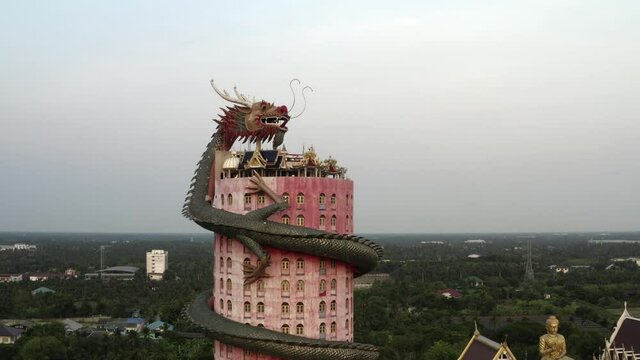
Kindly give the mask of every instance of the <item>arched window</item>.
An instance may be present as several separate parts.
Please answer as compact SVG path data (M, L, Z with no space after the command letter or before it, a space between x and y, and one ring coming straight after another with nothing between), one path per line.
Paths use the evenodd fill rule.
M334 229L336 226L336 216L334 215L332 215L331 220L331 225Z
M290 223L290 219L288 215L283 215L281 219L281 222L284 224L288 224Z
M332 279L331 281L331 285L330 286L331 290L335 291L337 288L337 281L336 279Z
M265 308L265 307L264 303L260 302L258 302L257 305L257 310L258 316L264 316Z
M348 314L350 309L349 302L349 298L347 298L345 303L346 313Z
M232 283L231 279L227 279L227 293L230 294L232 290Z
M349 319L346 319L345 324L345 328L348 334L350 328L349 325Z
M224 289L224 282L223 278L220 278L219 281L220 292L222 292Z
M263 280L258 280L256 283L258 293L259 292L263 292L265 291L265 287L264 282Z
M334 334L335 334L337 330L337 326L336 322L332 322L330 328L331 333Z
M282 197L283 201L285 201L287 203L291 202L290 201L290 196L287 192L283 193Z
M324 204L326 203L326 195L323 193L322 192L319 196L319 204L323 205Z
M298 324L296 327L296 335L304 335L304 326L302 324Z
M256 326L259 327L263 327L264 329L264 324L260 323Z
M304 204L304 194L301 192L297 194L296 198L296 202L299 206L300 205Z
M319 311L320 313L324 313L326 310L326 305L325 301L321 301L319 304Z
M326 332L326 325L325 323L321 323L319 327L319 331L320 335L324 335Z
M304 314L304 303L300 302L299 301L296 305L296 313L297 315Z
M281 282L281 288L282 292L289 292L290 290L290 283L286 280L285 280Z
M326 292L326 282L324 279L320 281L319 288L320 293L322 296L322 293Z
M298 280L296 283L296 291L299 292L304 292L304 287L305 285L303 280Z
M262 205L265 204L265 195L261 194L259 194L257 200L258 204Z
M231 312L232 310L232 304L231 300L228 300L227 303L227 308L228 312Z
M221 313L224 309L224 303L223 299L220 299L219 302L219 309Z
M336 267L336 261L335 259L331 259L330 263L330 267L333 269L337 268Z
M231 238L227 238L227 252L230 253L232 252L233 242L233 240Z
M250 194L245 194L244 197L244 201L245 205L251 205L252 203L252 195Z
M350 224L350 219L349 215L346 215L346 225L347 229L349 228Z
M324 227L326 223L326 216L324 215L322 215L320 216L319 225Z
M290 262L288 258L284 258L281 263L281 269L284 271L288 272L288 271L290 267Z
M230 257L228 257L227 260L227 268L228 272L230 272L232 267L232 261Z
M300 258L299 257L296 261L296 270L298 270L298 272L304 272L304 268L305 264L304 259Z
M228 194L227 198L227 202L230 207L233 203L233 198L231 194Z
M220 196L221 201L221 205L223 205L224 207L225 203L225 196L226 195L222 194Z
M337 304L335 300L332 300L330 304L330 311L335 312L337 308Z
M246 313L250 313L251 311L251 303L247 301L248 302L244 302L244 312Z
M285 334L289 334L289 325L287 324L283 324L281 328L281 332Z
M289 304L285 302L281 304L281 312L283 316L288 316L290 312Z
M223 269L224 265L224 259L225 258L221 257L219 259L220 266L219 264L221 270Z
M298 215L296 218L296 224L299 226L304 226L305 224L305 219L303 215Z
M332 194L330 200L331 205L336 205L336 195L334 194Z

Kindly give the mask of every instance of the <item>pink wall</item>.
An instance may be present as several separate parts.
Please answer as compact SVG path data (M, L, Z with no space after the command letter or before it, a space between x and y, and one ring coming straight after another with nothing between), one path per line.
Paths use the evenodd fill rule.
M283 325L289 325L289 334L295 334L300 324L303 328L303 337L322 338L320 331L321 323L325 324L325 340L353 341L353 270L349 264L271 248L264 249L271 255L271 265L266 272L270 277L263 279L264 291L258 291L258 284L254 283L244 290L242 267L247 258L255 265L257 259L255 255L247 251L239 241L216 235L215 240L214 276L215 282L213 291L215 311L224 314L235 321L256 326L260 324L272 330L281 331ZM334 232L351 234L353 230L353 181L344 179L288 177L264 178L266 183L279 194L288 193L290 197L290 209L273 215L270 220L281 221L283 216L289 216L290 224L295 225L299 215L304 216L304 226ZM238 213L243 213L273 203L267 197L264 204L258 204L258 195L252 195L250 202L245 204L245 189L249 182L248 178L216 180L216 197L213 201L217 207ZM269 356L246 352L241 349L228 347L216 341L215 346L215 358L220 359L277 359ZM297 193L304 193L304 204L297 204ZM320 193L326 194L325 207L320 204ZM289 292L282 291L283 281L289 282ZM285 303L289 305L289 312L284 314L281 307ZM326 283L325 292L319 291L323 279ZM304 283L302 292L297 289L299 280ZM320 225L321 214L325 216L325 227ZM297 304L303 304L302 314L297 311ZM325 313L320 312L321 302L325 303ZM335 215L335 228L331 224L331 219ZM245 303L249 303L250 311L245 311ZM335 302L335 311L331 310L331 302ZM258 311L260 303L264 306L264 311ZM233 197L230 205L228 199L229 193ZM335 205L330 201L335 193ZM222 194L226 200L222 206ZM335 331L331 330L335 322ZM230 302L231 310L227 309Z

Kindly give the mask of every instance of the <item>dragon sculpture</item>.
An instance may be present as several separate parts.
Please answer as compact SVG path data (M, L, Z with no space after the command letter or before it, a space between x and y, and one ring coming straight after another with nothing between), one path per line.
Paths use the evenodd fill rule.
M333 259L354 265L356 277L371 270L382 255L382 248L371 241L357 236L335 234L303 227L284 224L267 220L268 216L288 208L288 203L270 189L256 172L251 179L248 189L250 193L264 192L274 203L243 215L237 214L213 207L211 203L214 193L214 158L217 150L228 151L236 140L255 142L273 141L274 149L282 144L290 117L286 106L276 106L265 101L250 101L234 88L235 98L217 88L212 79L211 84L218 96L237 105L224 109L217 128L199 162L184 204L183 214L205 229L238 240L258 257L257 265L246 265L244 269L245 283L251 283L264 276L266 268L270 265L269 256L262 246L271 247ZM192 322L208 331L213 338L225 344L287 359L297 360L346 359L376 360L379 355L377 348L371 345L346 342L319 340L296 336L232 321L212 310L214 303L210 298L213 291L209 290L200 294L186 309L186 314Z

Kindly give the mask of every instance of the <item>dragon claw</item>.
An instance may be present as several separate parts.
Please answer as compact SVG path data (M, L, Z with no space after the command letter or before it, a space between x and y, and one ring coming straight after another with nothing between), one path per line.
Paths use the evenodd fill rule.
M261 278L267 277L271 276L265 273L267 267L270 266L270 259L267 255L267 257L258 260L257 266L250 264L244 264L243 270L244 276L244 284L250 284L256 281Z

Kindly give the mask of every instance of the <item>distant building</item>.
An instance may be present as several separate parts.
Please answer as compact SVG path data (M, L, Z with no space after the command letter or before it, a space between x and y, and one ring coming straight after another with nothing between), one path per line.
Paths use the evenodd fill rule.
M40 272L36 273L30 273L28 277L29 281L42 281L56 279L63 279L65 278L65 274L60 272Z
M0 245L0 251L21 251L36 250L37 246L36 245L32 245L21 243L15 243L17 244L9 245Z
M452 299L450 298L456 299L460 298L464 295L461 292L453 289L447 288L448 289L443 289L438 291L439 295L448 299Z
M2 325L0 325L0 344L13 344L21 335L23 331L23 330L15 328Z
M156 321L147 325L146 327L152 332L158 333L162 333L166 331L173 331L174 329L174 325L159 320Z
M75 333L76 332L84 327L83 325L73 320L69 319L66 319L61 321L64 327L67 334Z
M370 274L366 274L359 277L354 280L354 289L366 289L371 288L373 284L377 281L386 281L390 280L390 274L386 273L374 273Z
M139 268L134 266L117 266L104 269L94 273L86 273L84 278L88 280L93 279L97 279L99 278L105 280L115 279L120 280L133 280Z
M465 279L465 280L469 286L476 287L480 287L484 285L482 279L476 276L470 276Z
M610 338L605 340L605 348L598 359L601 360L631 360L640 359L640 318L632 317L627 310L627 305L625 302L625 308L616 325Z
M486 241L482 239L470 239L463 241L467 244L486 244Z
M477 259L481 257L481 255L479 254L469 254L467 257L467 258L472 259Z
M146 267L147 275L150 279L155 280L161 280L165 271L168 267L168 251L162 250L153 250L146 253Z
M23 275L21 274L0 274L0 283L9 282L19 282L23 280Z
M516 358L509 348L506 342L498 343L486 337L482 336L476 327L473 335L461 354L458 358L458 360L516 360Z

